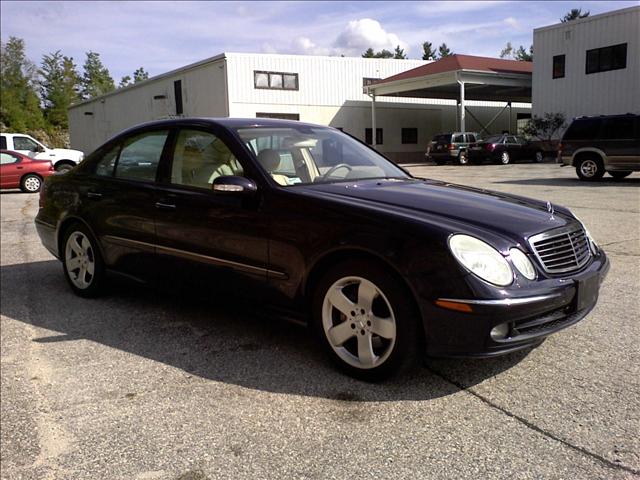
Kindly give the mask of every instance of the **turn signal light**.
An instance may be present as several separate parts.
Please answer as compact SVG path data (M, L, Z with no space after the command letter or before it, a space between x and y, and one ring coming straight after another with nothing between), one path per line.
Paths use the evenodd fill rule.
M440 307L456 311L467 313L472 313L472 309L470 305L465 303L460 303L452 301L444 300L435 300L435 304Z

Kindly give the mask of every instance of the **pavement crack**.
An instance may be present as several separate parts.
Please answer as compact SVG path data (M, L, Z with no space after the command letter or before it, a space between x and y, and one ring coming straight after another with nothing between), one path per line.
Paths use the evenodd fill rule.
M526 427L577 452L594 460L606 467L611 469L624 471L636 475L640 475L640 471L628 466L614 462L600 455L585 448L571 443L536 425L530 421L518 415L495 403L483 395L457 381L450 378L429 366L425 365L424 368L434 375L447 382L455 386L464 392L480 400L491 408L500 412L517 421Z

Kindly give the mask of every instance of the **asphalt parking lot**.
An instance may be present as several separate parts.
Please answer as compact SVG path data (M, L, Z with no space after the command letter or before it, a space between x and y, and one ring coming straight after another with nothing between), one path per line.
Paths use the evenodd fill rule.
M130 285L115 284L104 298L88 301L74 296L64 281L61 265L40 245L33 223L39 196L12 192L1 193L1 479L50 479L197 480L224 478L356 478L627 479L640 477L640 173L617 183L609 177L594 185L578 181L573 170L552 164L499 166L409 166L416 175L545 199L571 208L584 221L613 263L596 308L584 321L548 339L537 349L490 360L429 360L413 375L374 385L358 382L333 371L304 328L233 305L177 296Z

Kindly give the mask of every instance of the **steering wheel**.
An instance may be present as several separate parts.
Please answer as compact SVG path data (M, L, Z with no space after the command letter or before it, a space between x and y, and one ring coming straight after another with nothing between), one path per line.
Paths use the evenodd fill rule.
M336 171L341 168L346 168L349 172L353 170L353 168L349 165L345 163L340 163L330 168L330 169L318 178L321 180L326 180Z

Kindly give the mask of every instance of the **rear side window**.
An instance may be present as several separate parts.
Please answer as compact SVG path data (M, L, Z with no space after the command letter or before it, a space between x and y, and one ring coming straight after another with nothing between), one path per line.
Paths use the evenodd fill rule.
M467 134L467 141L471 143L475 142L477 141L475 135L473 134Z
M130 138L124 143L116 166L115 177L143 181L155 181L158 166L168 134L167 130L144 133Z
M604 121L602 136L603 139L632 139L635 137L634 130L634 117L623 117L621 118L611 118Z
M0 164L4 165L7 164L17 163L20 160L19 157L6 153L2 152L0 155Z
M600 129L601 121L600 119L580 119L573 122L565 134L564 139L569 140L588 140L597 138Z
M7 140L5 136L1 136L0 139L0 149L7 149Z

